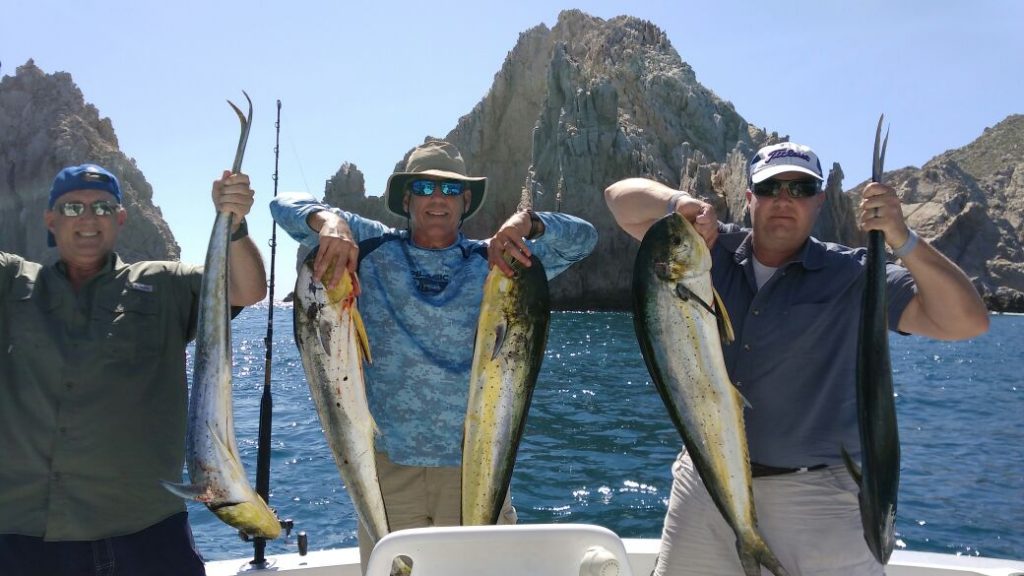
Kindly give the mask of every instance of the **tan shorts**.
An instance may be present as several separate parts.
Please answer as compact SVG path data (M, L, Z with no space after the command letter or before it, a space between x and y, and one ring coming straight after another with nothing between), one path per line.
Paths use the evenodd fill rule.
M754 478L754 499L760 532L773 552L790 575L883 575L885 570L873 557L864 540L857 496L858 489L844 466L834 466L819 470ZM730 575L743 574L736 548L736 536L716 507L688 456L684 454L672 465L673 484L662 536L660 552L654 575ZM762 575L771 575L762 567Z
M461 521L461 467L418 467L395 464L383 453L377 453L376 460L379 480L391 531L412 528L434 526L458 526ZM374 543L359 522L358 536L362 569L364 573ZM506 496L498 524L515 524L517 520L516 510L512 507L510 492Z

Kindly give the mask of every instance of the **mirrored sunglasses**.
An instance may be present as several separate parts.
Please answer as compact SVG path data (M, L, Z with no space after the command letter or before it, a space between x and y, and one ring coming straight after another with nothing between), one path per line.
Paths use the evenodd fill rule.
M437 186L440 186L441 193L446 196L457 196L462 194L466 187L464 182L454 181L449 181L439 182L432 180L415 180L411 182L411 189L412 193L418 196L431 196Z
M77 217L81 215L85 212L86 206L85 202L75 201L69 201L56 206L56 210L64 216L69 217ZM109 216L115 213L119 205L116 203L105 200L98 200L89 205L93 213L99 217Z
M794 180L786 181L772 179L768 179L764 181L753 185L752 191L756 196L766 198L776 198L780 195L783 188L786 188L790 197L795 198L808 198L817 195L821 190L819 181L815 179Z

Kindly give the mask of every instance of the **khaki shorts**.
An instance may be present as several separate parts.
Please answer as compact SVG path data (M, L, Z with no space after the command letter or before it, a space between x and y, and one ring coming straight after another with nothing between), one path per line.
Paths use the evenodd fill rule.
M383 452L376 455L378 475L391 532L411 528L435 526L456 526L461 524L461 467L420 467L395 464ZM363 574L374 544L359 521L358 535L361 563ZM498 524L515 524L518 518L512 504L509 490L504 503Z
M754 498L759 530L770 548L790 575L884 575L883 566L876 561L864 541L856 486L844 466L833 466L820 470L754 478ZM713 502L688 455L682 454L672 467L673 483L655 575L728 575L743 574L736 548L736 537ZM771 574L762 567L762 575Z

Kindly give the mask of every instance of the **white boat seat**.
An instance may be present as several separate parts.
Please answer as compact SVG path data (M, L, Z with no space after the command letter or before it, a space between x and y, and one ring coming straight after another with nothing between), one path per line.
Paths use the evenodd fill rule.
M390 576L392 561L399 555L413 559L413 576L633 576L623 542L614 532L599 526L580 524L522 524L518 525L419 528L396 531L382 538L373 549L367 565L366 576Z

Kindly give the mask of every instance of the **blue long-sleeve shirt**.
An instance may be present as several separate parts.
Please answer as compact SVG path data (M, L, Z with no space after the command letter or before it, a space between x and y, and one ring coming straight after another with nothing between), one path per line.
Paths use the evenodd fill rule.
M468 239L460 233L454 245L440 249L420 248L412 243L407 231L390 228L381 223L319 202L308 194L294 193L278 195L271 204L271 213L278 224L297 241L310 248L317 246L320 236L307 225L307 217L316 211L329 210L345 219L361 248L359 308L368 334L373 362L365 374L369 405L380 430L376 448L398 464L418 466L461 466L462 437L476 330L485 279L489 271L485 241ZM540 259L550 280L590 253L597 241L597 230L587 222L568 214L537 212L546 229L542 237L528 242L532 253ZM367 242L386 235L398 235L394 241L384 241L366 254Z

